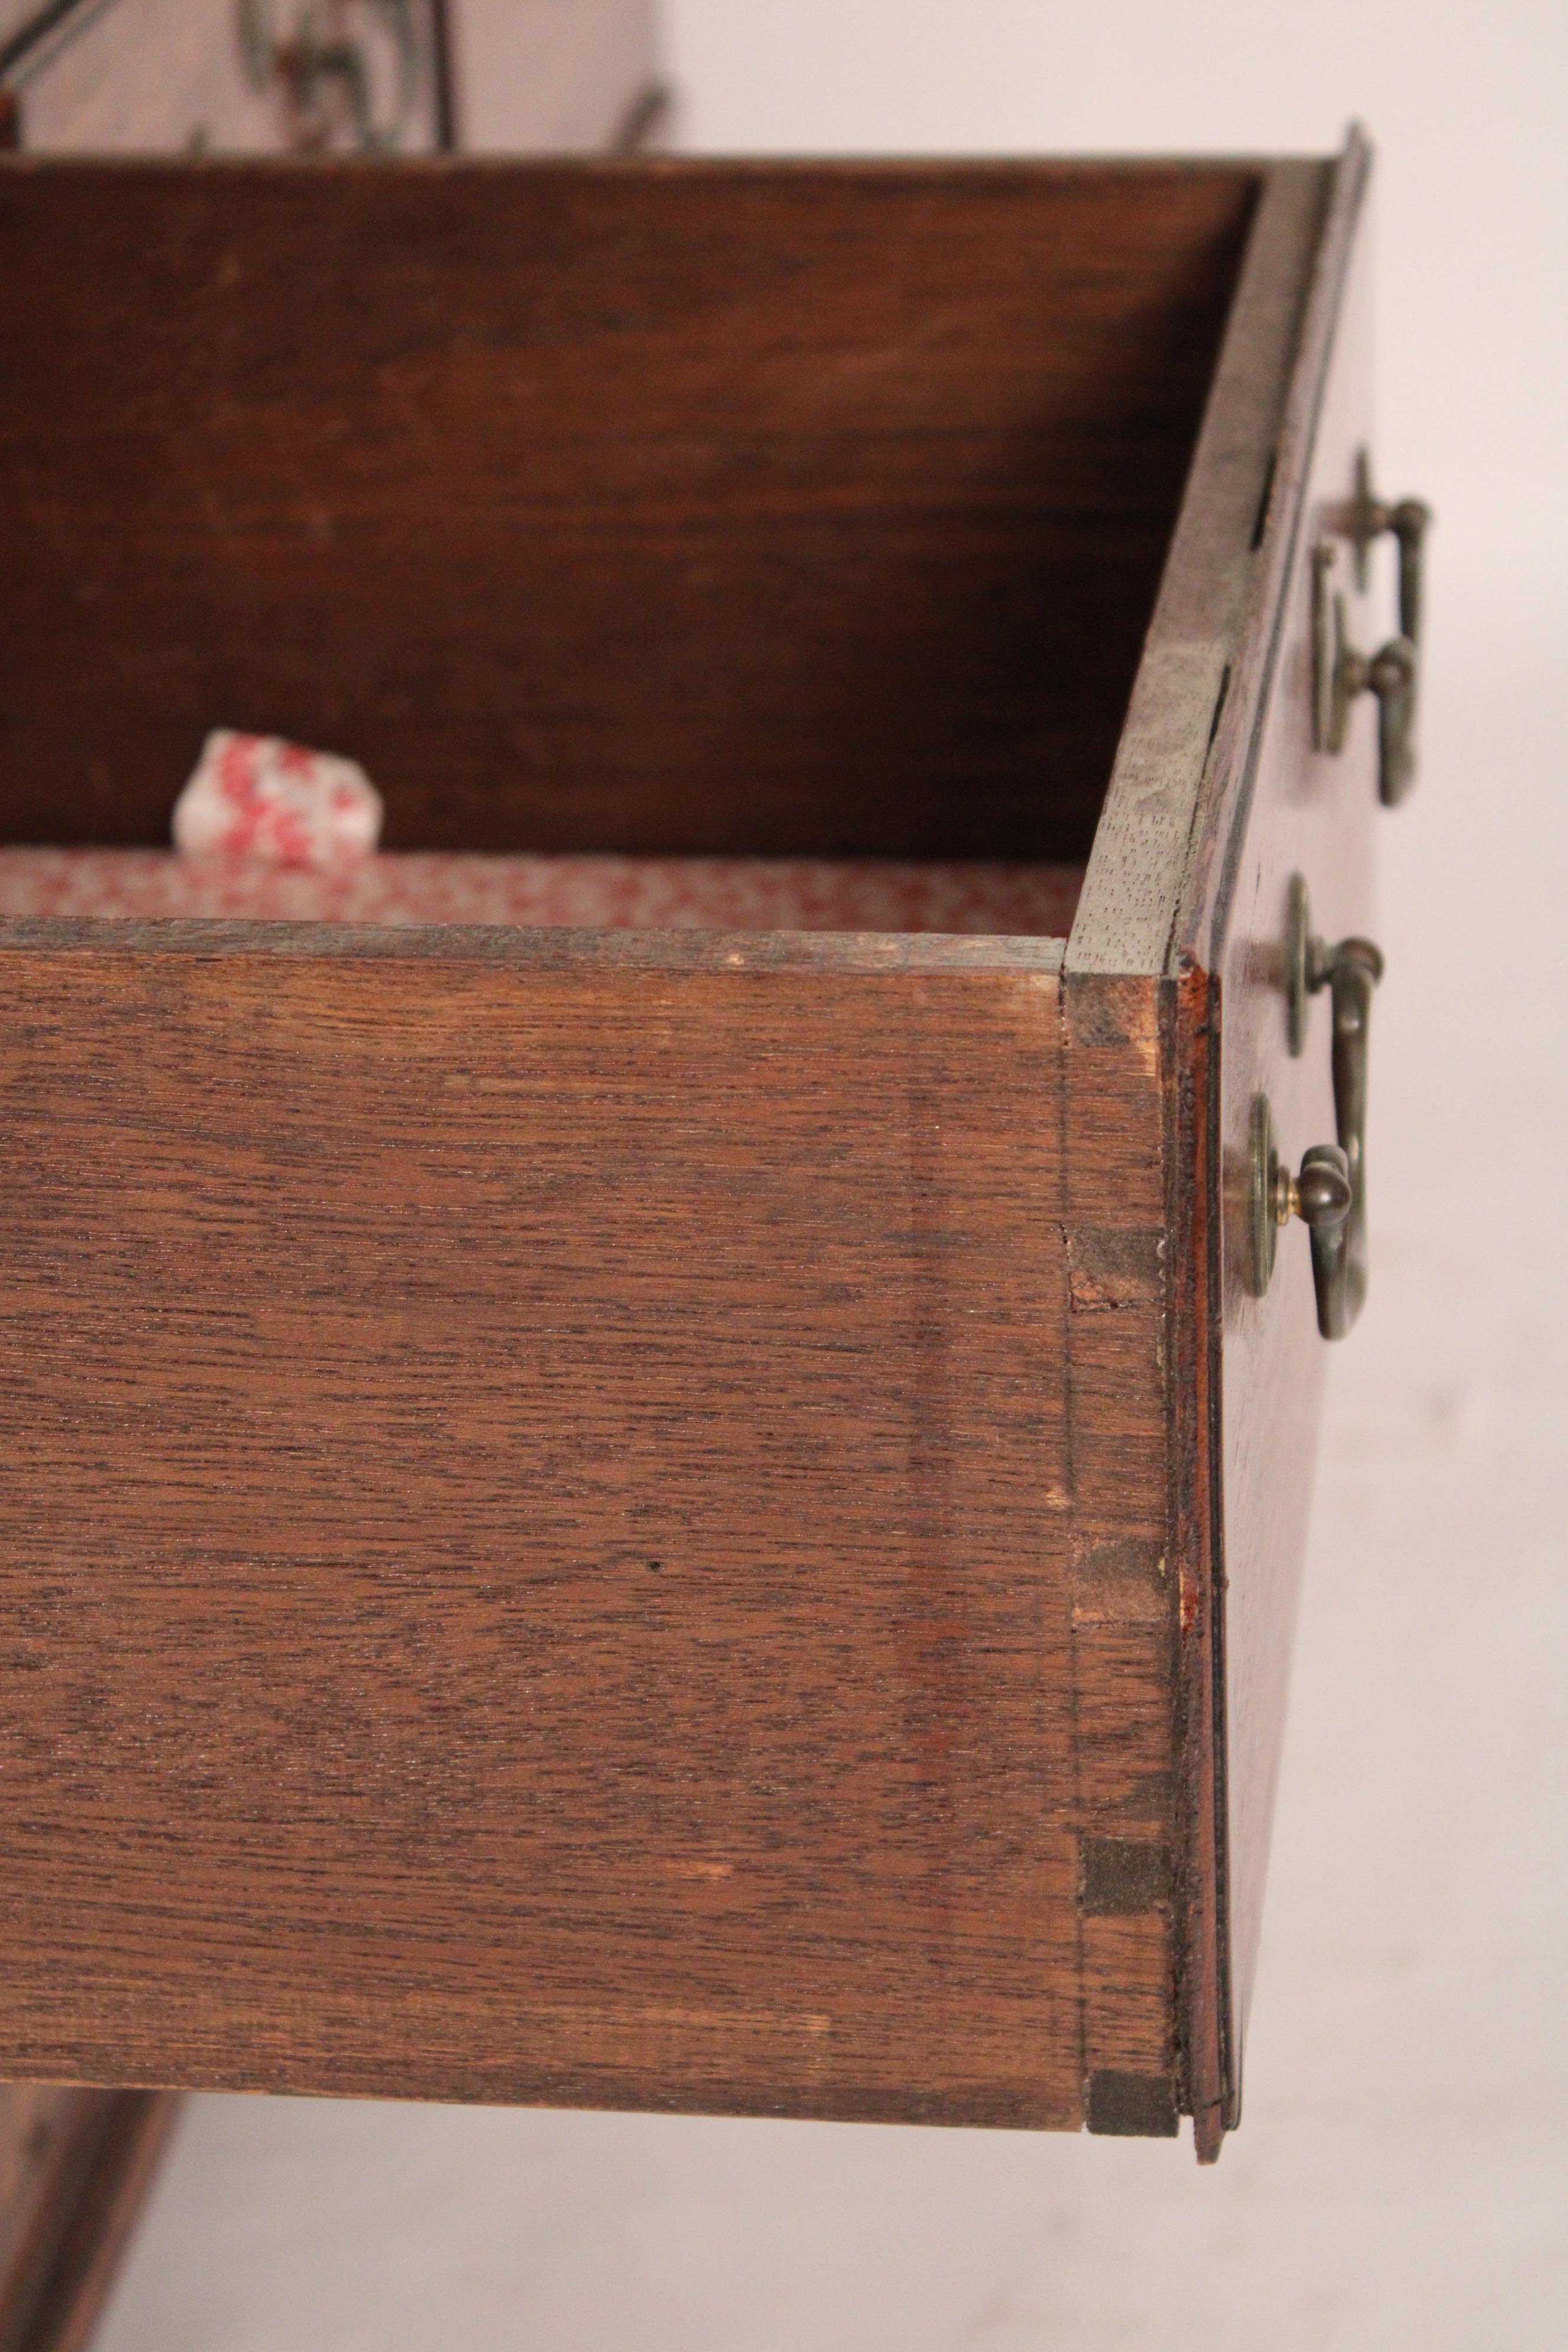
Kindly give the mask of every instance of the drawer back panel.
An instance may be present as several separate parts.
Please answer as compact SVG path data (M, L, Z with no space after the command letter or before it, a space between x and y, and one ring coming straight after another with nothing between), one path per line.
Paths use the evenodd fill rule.
M0 516L10 593L0 643L0 829L9 839L146 843L163 838L170 798L212 724L279 731L361 757L386 794L390 846L1081 858L1093 834L1228 303L1258 176L1242 167L44 163L16 159L0 170L0 252L12 328L0 403Z

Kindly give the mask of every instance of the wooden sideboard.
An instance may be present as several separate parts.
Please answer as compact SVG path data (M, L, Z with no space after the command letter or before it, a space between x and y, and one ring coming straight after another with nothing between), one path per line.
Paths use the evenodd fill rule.
M218 719L362 757L384 794L389 850L1050 863L1082 872L1064 936L9 918L0 923L7 1184L0 1197L0 1762L1 2065L58 2090L80 2179L121 2140L131 2184L158 2116L89 2100L204 2086L1175 2135L1211 2160L1237 2118L1324 1352L1359 1306L1373 842L1408 782L1417 598L1366 554L1418 551L1424 509L1373 496L1361 223L1367 150L1330 160L1109 164L5 161L0 262L21 320L0 386L0 514L11 608L0 641L0 823L12 842L158 845L174 779Z

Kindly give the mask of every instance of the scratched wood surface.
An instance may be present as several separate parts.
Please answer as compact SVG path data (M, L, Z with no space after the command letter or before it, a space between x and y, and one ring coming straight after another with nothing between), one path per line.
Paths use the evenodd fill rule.
M0 646L0 814L10 838L153 842L207 727L220 721L327 745L361 758L387 797L389 845L1081 858L1093 834L1258 177L1241 167L400 163L65 166L22 157L0 163L0 270L29 324L0 377L0 516L10 593Z

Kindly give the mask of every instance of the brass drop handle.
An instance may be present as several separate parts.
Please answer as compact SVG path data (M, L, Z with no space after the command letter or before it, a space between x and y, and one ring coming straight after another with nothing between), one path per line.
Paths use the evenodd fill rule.
M1352 543L1355 585L1363 592L1367 584L1371 548L1386 532L1397 541L1399 632L1370 656L1349 645L1343 599L1333 588L1331 575L1338 555L1332 536L1321 539L1312 551L1312 740L1317 750L1336 754L1344 748L1351 704L1363 691L1375 693L1379 708L1379 796L1384 806L1397 806L1407 795L1415 778L1415 732L1420 646L1424 613L1425 546L1433 514L1425 501L1413 498L1385 502L1373 488L1369 458L1364 448L1357 456L1352 496L1334 528Z
M1367 1108L1370 1020L1373 992L1384 971L1382 955L1371 941L1350 938L1331 951L1326 975L1331 1001L1331 1069L1337 1128L1350 1178L1351 1201L1343 1230L1343 1268L1318 1286L1319 1325L1325 1338L1339 1339L1350 1329L1363 1306L1369 1279L1365 1168L1365 1131Z
M1315 748L1337 754L1344 749L1352 702L1363 692L1373 691L1378 701L1379 797L1384 806L1396 806L1406 797L1415 776L1415 729L1418 675L1417 647L1407 635L1395 635L1370 656L1349 645L1343 596L1328 584L1337 554L1332 542L1325 540L1314 551L1313 660L1314 664L1313 730Z
M1342 746L1350 702L1360 693L1371 690L1378 701L1379 798L1384 806L1396 806L1406 797L1415 776L1415 726L1418 675L1416 648L1405 635L1395 636L1369 657L1342 643L1342 614L1340 623L1342 636L1336 665L1334 739L1328 747L1336 751Z
M1344 1337L1359 1310L1360 1297L1352 1298L1352 1223L1356 1196L1345 1153L1336 1146L1321 1145L1308 1149L1295 1189L1297 1212L1308 1224L1319 1328L1325 1339Z
M1354 1197L1347 1155L1338 1144L1309 1147L1295 1176L1279 1156L1268 1098L1261 1093L1253 1098L1251 1125L1252 1245L1251 1288L1256 1296L1264 1296L1271 1282L1279 1230L1296 1216L1309 1226L1320 1328L1327 1338L1340 1337L1350 1327L1343 1311L1348 1266L1347 1231Z
M1369 1284L1365 1153L1371 1006L1373 991L1384 971L1384 958L1373 941L1352 936L1331 947L1312 934L1306 883L1298 875L1292 878L1286 944L1287 1034L1293 1056L1304 1048L1308 998L1328 989L1331 1013L1331 1076L1338 1143L1310 1148L1295 1178L1278 1160L1268 1098L1258 1095L1253 1105L1252 1158L1254 1290L1262 1296L1271 1277L1278 1229L1296 1214L1310 1225L1319 1329L1326 1339L1344 1338L1361 1313Z
M1398 544L1398 590L1400 634L1414 646L1419 646L1422 626L1425 539L1433 513L1426 502L1411 497L1391 503L1378 498L1372 486L1369 454L1363 449L1358 453L1349 531L1355 551L1356 587L1365 591L1371 544L1384 532L1393 533Z

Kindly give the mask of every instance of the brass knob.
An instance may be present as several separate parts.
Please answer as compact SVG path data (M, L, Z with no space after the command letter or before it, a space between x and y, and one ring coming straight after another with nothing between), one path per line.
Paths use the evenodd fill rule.
M1303 1157L1300 1172L1293 1177L1283 1163L1276 1162L1272 1181L1272 1212L1277 1227L1288 1223L1292 1217L1299 1217L1315 1233L1328 1233L1342 1225L1350 1213L1353 1194L1346 1153L1336 1145L1310 1146Z

